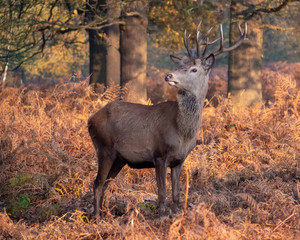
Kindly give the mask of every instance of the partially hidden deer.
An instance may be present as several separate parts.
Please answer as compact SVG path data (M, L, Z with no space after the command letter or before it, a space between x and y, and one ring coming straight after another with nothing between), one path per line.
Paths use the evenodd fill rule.
M238 41L228 48L223 47L223 34L222 25L220 25L220 38L210 43L208 37L211 29L203 35L200 31L201 21L196 30L196 45L192 50L189 46L190 37L184 33L184 44L189 58L183 58L170 55L178 70L166 74L165 80L170 85L178 88L177 101L169 101L154 105L145 105L119 101L111 102L90 117L88 121L88 129L95 148L98 160L98 173L94 182L94 215L98 216L102 208L103 196L109 180L115 178L122 168L127 164L132 168L155 168L158 191L158 198L159 216L166 215L166 180L167 168L171 167L172 197L174 209L178 209L179 205L180 181L180 175L183 164L188 155L196 145L196 136L201 126L201 117L205 99L208 89L209 74L214 64L216 56L222 53L231 51L238 47L246 39L247 29L246 22L243 32L239 24L240 36ZM211 54L207 54L208 45L220 40L220 48ZM201 54L200 47L205 47Z

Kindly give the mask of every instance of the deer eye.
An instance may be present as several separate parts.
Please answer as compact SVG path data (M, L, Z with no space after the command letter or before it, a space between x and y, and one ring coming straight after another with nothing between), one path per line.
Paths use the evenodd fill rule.
M195 68L190 70L192 71L190 72L197 72L197 69Z

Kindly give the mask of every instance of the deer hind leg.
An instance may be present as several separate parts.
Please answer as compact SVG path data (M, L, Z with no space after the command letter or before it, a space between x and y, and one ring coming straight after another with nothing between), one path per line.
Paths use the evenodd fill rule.
M95 180L93 189L94 191L94 216L98 216L99 215L100 207L102 208L103 194L104 190L103 188L105 184L106 180L113 165L115 160L112 156L104 151L99 151L99 149L97 149L98 165L98 172Z
M122 158L118 157L114 162L111 168L102 188L102 191L100 201L100 207L102 210L103 200L103 196L106 189L110 181L111 180L115 178L121 170L126 164L126 163Z

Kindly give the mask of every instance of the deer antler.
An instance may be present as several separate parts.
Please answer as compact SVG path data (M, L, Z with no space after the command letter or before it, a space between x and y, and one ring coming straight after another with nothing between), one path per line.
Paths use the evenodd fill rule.
M200 29L201 22L200 22L197 28L196 35L196 42L197 56L198 58L202 58L204 56L207 49L208 45L211 45L217 41L219 39L214 40L213 42L209 42L209 40L208 36L212 30L213 28L212 26L205 34L201 34ZM205 45L205 48L202 54L200 54L200 47L201 45Z
M189 57L192 57L192 52L190 48L189 50L189 40L191 35L189 33L189 35L187 38L186 35L187 31L185 29L184 34L184 45L187 51Z
M187 38L187 33L185 29L184 36L184 45L190 58L203 58L207 49L208 45L211 45L220 39L213 40L215 41L209 42L208 34L209 35L213 28L212 26L205 34L202 34L200 30L200 29L202 22L201 20L196 29L196 47L195 47L192 49L189 48L189 42L191 34L190 36L190 33L188 37ZM200 46L204 44L205 48L202 54L200 54Z
M247 29L247 24L245 21L244 32L243 34L240 24L238 24L239 31L240 33L240 37L238 41L231 46L227 48L224 48L223 45L223 39L224 39L223 35L223 31L222 24L220 24L220 46L218 50L214 52L213 53L214 57L215 56L222 54L222 53L231 51L235 49L240 46L245 39L246 39Z
M218 50L212 53L215 56L222 54L222 53L231 51L240 46L245 39L246 39L247 31L247 23L244 23L244 33L242 30L240 25L238 25L240 36L239 40L234 44L228 48L224 48L223 43L224 39L223 32L223 28L221 23L219 28L220 34L220 38L215 39L214 41L210 42L209 39L208 35L209 35L213 28L211 28L204 34L201 33L200 29L202 21L201 20L197 27L196 32L196 45L197 46L192 49L191 50L189 46L190 34L187 38L187 32L185 29L184 36L184 45L187 51L189 57L194 59L198 58L202 59L207 57L206 53L207 51L208 45L213 45L216 41L220 40L220 46ZM200 48L201 44L205 46L203 51L201 55L200 53Z

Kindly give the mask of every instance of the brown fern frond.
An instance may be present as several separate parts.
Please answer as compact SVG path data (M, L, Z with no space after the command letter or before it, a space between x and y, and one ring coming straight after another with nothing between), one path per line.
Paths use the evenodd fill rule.
M265 183L267 182L261 181L258 181L254 182L254 183L260 191L262 193L270 196L272 194L272 190L270 188L268 184Z
M239 193L235 195L235 196L240 198L244 200L251 209L256 211L260 208L258 208L258 204L254 198L249 194L245 193Z

